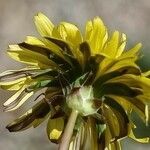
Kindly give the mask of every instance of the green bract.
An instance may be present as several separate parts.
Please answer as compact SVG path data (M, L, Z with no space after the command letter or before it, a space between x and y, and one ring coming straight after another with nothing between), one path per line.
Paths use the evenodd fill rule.
M26 64L26 68L18 70L9 70L0 74L0 84L1 88L12 91L16 91L16 93L4 103L5 111L11 111L15 110L24 104L36 92L41 94L37 97L40 101L23 115L7 126L7 129L12 132L24 130L32 126L36 127L42 123L45 119L48 119L47 132L49 139L53 142L60 143L63 134L69 117L72 110L77 111L78 115L74 128L69 149L71 150L78 149L87 150L87 148L95 150L104 149L113 150L120 149L120 140L125 137L129 137L139 142L146 143L150 143L150 130L149 126L150 120L150 78L150 71L142 73L139 67L136 63L139 57L139 49L142 47L140 43L128 50L125 50L126 42L126 35L116 31L110 36L107 31L107 29L99 17L87 22L83 35L76 26L70 23L62 22L56 26L42 13L38 13L34 19L36 27L41 36L37 38L29 35L24 42L14 45L10 45L7 52L10 57L22 63Z

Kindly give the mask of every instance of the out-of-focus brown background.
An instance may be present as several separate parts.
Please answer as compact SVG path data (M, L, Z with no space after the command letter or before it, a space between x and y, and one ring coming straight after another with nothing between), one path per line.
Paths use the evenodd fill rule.
M0 72L8 69L12 69L21 68L21 64L18 63L11 59L6 56L6 51L8 44L11 44L23 41L26 35L37 35L34 25L33 21L33 17L36 13L40 11L44 13L56 24L61 21L66 21L74 23L78 25L83 30L86 21L96 16L100 16L104 21L108 28L112 31L116 29L127 34L128 38L128 45L132 46L133 45L138 42L143 42L143 51L144 55L145 55L141 61L145 69L150 67L150 59L149 61L150 53L150 1L148 0L94 0L0 0ZM4 113L2 106L3 102L11 95L10 93L0 89L0 150L42 150L55 150L56 146L48 141L45 130L46 123L35 129L29 129L25 131L17 133L10 133L5 129L5 125L11 121L20 114L24 112L27 108L32 100L28 102L22 107L17 111L9 113ZM124 150L146 150L150 149L150 145L143 145L135 142L131 140L127 139L122 142Z

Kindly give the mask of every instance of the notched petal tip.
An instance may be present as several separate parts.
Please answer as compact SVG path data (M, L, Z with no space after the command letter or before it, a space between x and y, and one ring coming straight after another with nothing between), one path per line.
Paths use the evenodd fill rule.
M34 21L37 21L37 19L42 19L47 18L48 19L46 15L43 14L45 13L39 12L37 13L36 13L34 17Z
M38 16L45 16L42 12L38 12L35 16L35 17Z

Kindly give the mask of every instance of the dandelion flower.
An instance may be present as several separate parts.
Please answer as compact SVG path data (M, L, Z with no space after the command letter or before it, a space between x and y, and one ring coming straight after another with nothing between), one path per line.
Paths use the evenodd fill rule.
M107 28L99 17L95 17L94 19L87 22L84 33L82 35L77 26L67 22L61 22L55 26L43 13L38 13L34 18L35 25L41 37L28 36L24 42L9 46L7 52L10 57L19 62L26 64L26 68L18 70L9 70L0 74L0 84L1 88L12 91L16 91L16 93L4 103L4 107L5 111L13 111L19 108L31 97L36 93L40 93L36 99L38 102L24 114L6 127L10 132L14 132L24 130L30 127L38 127L43 121L48 120L47 127L47 134L50 141L59 144L59 150L65 150L67 149L72 150L101 150L105 149L112 150L116 150L121 149L120 142L124 137L129 137L139 142L146 143L150 142L149 126L150 120L150 78L150 71L142 73L136 62L140 57L140 53L141 43L137 44L132 48L126 51L126 35L117 31L113 32L112 35L108 34ZM139 121L137 123L136 117Z

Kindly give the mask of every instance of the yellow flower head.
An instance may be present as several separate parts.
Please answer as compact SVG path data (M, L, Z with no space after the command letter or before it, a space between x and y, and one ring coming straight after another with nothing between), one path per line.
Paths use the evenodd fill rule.
M96 150L101 149L120 149L120 139L128 136L140 142L147 143L150 141L149 127L150 119L150 96L149 92L150 88L150 72L142 73L136 62L139 58L139 49L142 47L140 43L128 50L125 49L126 43L126 34L116 31L109 35L106 27L101 19L97 17L87 22L84 33L82 35L77 26L67 22L60 22L56 27L43 13L38 13L34 18L35 25L40 35L40 39L29 35L24 42L14 45L10 45L7 52L10 57L22 63L26 64L27 67L20 70L12 70L6 71L0 74L0 87L7 90L14 90L17 92L4 103L5 111L11 111L17 109L28 100L28 98L38 91L40 93L37 99L42 99L38 103L23 115L7 126L8 130L12 132L23 130L32 126L36 127L49 117L47 128L47 133L49 138L52 142L59 143L64 139L63 135L67 131L66 126L68 127L69 117L72 111L76 112L72 133L69 142L71 146L67 147L71 150L78 146L83 149L92 148ZM140 130L143 131L142 135Z

